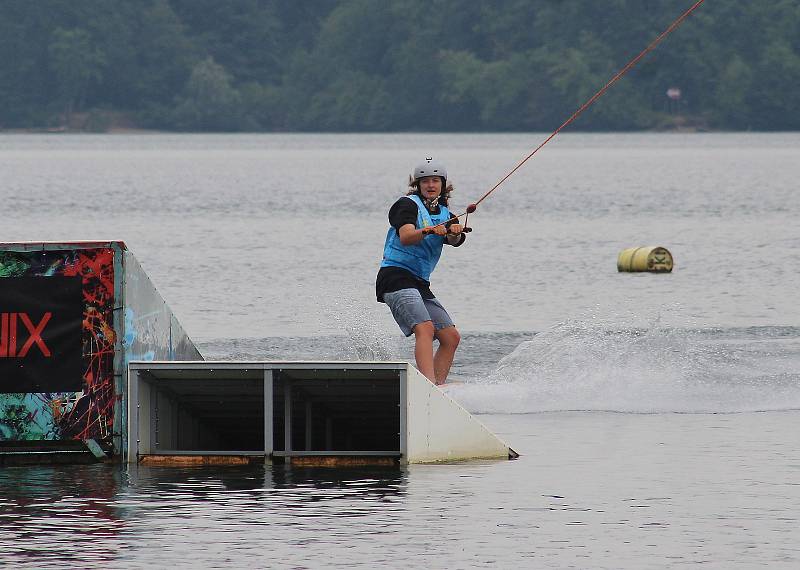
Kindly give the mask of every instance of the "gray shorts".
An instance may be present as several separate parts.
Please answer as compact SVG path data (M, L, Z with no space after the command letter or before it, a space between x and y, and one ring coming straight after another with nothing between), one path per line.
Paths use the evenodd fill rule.
M454 325L448 313L437 299L423 299L418 289L408 288L384 294L384 300L391 310L393 316L403 332L407 337L413 334L413 329L417 324L428 321L432 321L437 331Z

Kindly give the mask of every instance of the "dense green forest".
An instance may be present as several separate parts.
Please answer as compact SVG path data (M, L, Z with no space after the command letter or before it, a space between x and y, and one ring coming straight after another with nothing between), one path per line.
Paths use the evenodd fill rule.
M73 128L101 131L117 125L185 131L488 131L554 129L691 4L691 0L177 0L0 0L0 128ZM573 125L576 130L613 130L689 128L777 130L800 129L800 0L707 0L701 8ZM669 88L680 89L680 98L666 97Z

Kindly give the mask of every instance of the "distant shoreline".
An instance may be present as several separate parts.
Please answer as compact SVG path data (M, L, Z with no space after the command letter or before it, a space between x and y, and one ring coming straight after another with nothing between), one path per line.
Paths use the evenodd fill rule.
M140 135L163 134L168 135L191 134L243 135L250 134L329 134L333 135L350 134L413 134L417 133L426 134L514 134L545 133L549 131L541 130L520 130L516 131L506 130L456 131L421 131L415 130L393 131L315 131L311 130L285 131L249 131L245 130L235 131L213 131L201 130L193 131L156 129L136 127L113 127L103 131L74 128L32 128L20 128L0 129L0 135L128 135ZM702 133L744 133L758 131L713 129L694 126L678 126L669 128L664 128L609 130L591 130L571 129L563 131L562 134L577 133L585 134L660 133L681 133L685 134ZM766 132L795 132L791 130L784 131L763 131Z
M362 131L310 130L179 130L152 128L139 126L138 122L133 114L125 112L101 110L92 110L73 113L68 120L61 116L63 124L55 127L18 127L5 129L0 126L0 134L186 134L370 134L395 134L425 132L414 130L366 130ZM691 115L672 115L663 118L659 123L647 128L640 129L602 130L589 129L583 130L578 127L570 126L566 132L595 133L662 133L746 132L750 131L727 131L723 129L712 129L703 117ZM481 130L429 131L435 133L493 134L508 133L550 132L546 129L536 131L526 130Z
M306 134L313 135L345 135L349 134L360 135L424 134L463 135L487 134L494 135L505 134L512 135L517 134L548 133L542 130L528 131L523 130L515 131L494 131L490 130L478 131L332 131L195 131L164 130L143 128L115 128L102 131L92 131L77 129L16 128L12 129L0 129L0 136L7 135L199 135L285 135L289 134L300 135ZM678 128L658 128L634 130L630 129L618 130L590 130L570 129L559 134L687 134L786 133L799 132L793 129L768 131L712 129L685 127Z

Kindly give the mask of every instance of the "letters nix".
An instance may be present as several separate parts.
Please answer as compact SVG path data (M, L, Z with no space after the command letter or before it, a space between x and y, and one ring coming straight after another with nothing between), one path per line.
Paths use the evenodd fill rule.
M51 357L51 353L42 336L44 330L52 316L52 312L45 312L38 324L34 325L28 313L4 312L0 314L0 358L23 358L27 356L34 343L45 357ZM25 331L19 331L20 323L29 335L18 351L18 344L22 339L18 333Z

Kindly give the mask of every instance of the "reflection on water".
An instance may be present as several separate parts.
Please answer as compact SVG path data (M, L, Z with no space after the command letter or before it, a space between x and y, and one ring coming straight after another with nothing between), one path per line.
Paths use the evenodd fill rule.
M243 468L159 468L136 466L126 469L117 464L95 465L5 468L0 471L0 565L40 567L80 567L127 564L126 552L138 552L142 537L152 546L156 543L182 557L191 555L193 539L199 537L198 547L211 537L216 544L234 547L257 537L243 531L259 526L314 526L313 520L328 521L319 528L335 524L332 520L375 516L376 508L385 513L405 493L406 477L401 469L294 469L282 466L250 466ZM158 551L144 552L144 559L158 561Z
M2 536L0 547L0 565L13 561L16 566L30 564L35 567L47 567L81 565L83 560L95 563L114 560L125 545L119 536L124 524L116 499L120 487L122 476L117 468L107 465L77 466L13 467L0 469L0 529Z
M152 498L171 499L182 497L208 504L220 499L227 501L233 496L238 496L244 508L259 507L268 509L272 504L295 509L313 508L316 513L327 503L343 500L363 502L365 506L333 511L331 516L350 516L361 511L368 511L372 503L388 503L403 495L406 483L404 472L398 468L352 469L325 469L295 468L280 465L268 466L176 468L133 466L127 471L130 488L137 496L146 495Z
M298 568L338 567L363 568L579 567L640 568L705 563L713 567L780 565L797 568L800 494L796 456L798 412L754 414L648 414L550 413L481 417L493 431L512 442L524 455L517 461L486 461L368 470L294 469L282 466L167 468L111 465L7 468L0 470L0 566L19 568L163 568L167 567Z

